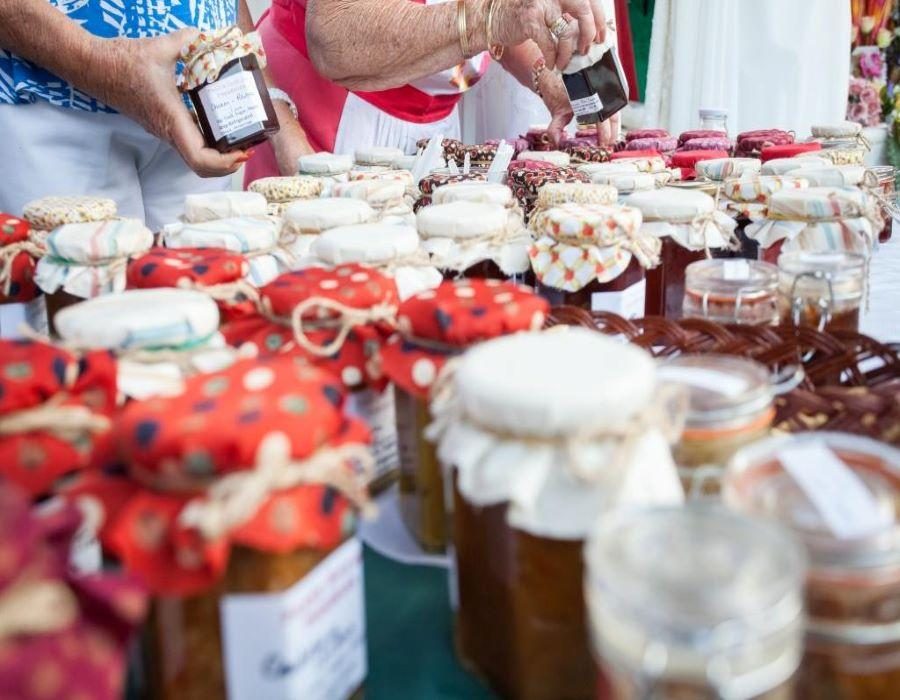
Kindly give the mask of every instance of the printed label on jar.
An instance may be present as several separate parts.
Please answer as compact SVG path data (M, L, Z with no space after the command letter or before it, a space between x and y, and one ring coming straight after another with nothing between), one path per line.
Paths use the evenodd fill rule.
M632 285L621 291L611 292L596 292L591 295L591 311L603 311L615 313L627 319L639 318L644 316L645 312L646 280L642 279L641 281Z
M603 109L603 103L598 94L595 93L587 97L570 100L573 111L576 116L585 116L598 113Z
M357 538L345 542L291 588L279 593L225 595L220 607L228 698L235 700L247 698L323 700L348 697L362 684L367 672L366 640L361 546Z
M352 392L348 396L346 408L347 413L360 419L367 423L372 433L372 451L375 461L374 481L399 468L399 455L397 434L394 389L392 385L380 393L370 389Z
M201 102L209 118L213 136L216 141L248 127L266 120L266 114L253 73L246 71L220 79L202 88L199 92Z

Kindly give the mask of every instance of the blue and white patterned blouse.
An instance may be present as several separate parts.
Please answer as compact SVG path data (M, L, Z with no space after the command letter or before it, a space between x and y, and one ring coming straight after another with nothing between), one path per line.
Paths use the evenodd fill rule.
M215 29L236 23L237 0L47 0L57 9L95 35L106 38L124 37L135 38L152 37L192 26L204 29ZM57 106L92 111L113 112L110 108L49 72L0 48L0 104L20 104L45 100Z

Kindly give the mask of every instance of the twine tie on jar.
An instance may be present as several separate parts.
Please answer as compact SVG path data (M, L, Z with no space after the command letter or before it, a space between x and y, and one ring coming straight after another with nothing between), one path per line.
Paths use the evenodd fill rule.
M182 278L176 284L176 288L203 292L214 300L226 303L238 303L245 300L250 302L257 306L259 301L259 290L244 279L240 279L233 282L210 285L194 282L187 278Z
M26 570L0 593L0 642L19 635L38 635L58 632L70 626L75 620L78 614L78 606L74 593L60 580L34 580Z
M0 283L4 295L9 296L12 283L12 272L13 264L17 256L22 253L26 253L34 258L40 258L44 256L47 251L46 247L27 239L25 240L16 242L0 247Z
M717 212L714 208L712 211L704 212L693 217L689 223L691 232L701 238L703 247L707 258L712 258L712 254L709 239L708 227L713 226L723 237L729 250L739 250L741 246L740 242L733 230L726 229L719 220L717 216ZM692 244L696 244L696 239L692 240L694 236L689 236L689 239Z
M284 433L274 432L264 437L257 450L255 467L249 470L232 473L218 479L209 486L204 496L190 501L181 511L178 517L179 524L184 527L195 529L208 541L215 541L252 519L273 494L305 484L322 484L335 488L360 508L364 516L370 516L375 510L369 498L366 485L374 472L374 459L368 447L362 444L353 443L331 448L322 448L308 458L296 460L290 456L290 440Z
M245 35L238 26L234 25L227 28L211 32L201 32L194 41L182 48L180 56L185 65L179 83L182 90L190 90L217 79L222 69L232 60L246 56L255 55L261 69L266 65L265 52L257 32L252 32Z
M310 297L297 305L292 311L290 322L296 342L310 354L320 357L329 357L335 354L343 345L354 327L377 323L385 323L394 328L396 324L397 305L379 303L369 308L361 309L348 306L335 300L323 297ZM324 345L317 345L307 336L307 330L318 330L323 329L337 329L336 337ZM316 308L320 314L324 311L336 312L337 318L318 321L305 321L303 315Z
M33 432L49 432L63 440L71 442L77 441L87 434L107 431L111 425L110 419L105 416L94 414L89 408L79 405L61 405L68 398L66 394L60 393L50 398L42 405L17 411L0 416L0 436L18 435Z

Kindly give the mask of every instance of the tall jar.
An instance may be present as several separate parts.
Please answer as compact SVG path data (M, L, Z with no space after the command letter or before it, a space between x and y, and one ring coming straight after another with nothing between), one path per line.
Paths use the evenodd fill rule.
M583 544L598 516L626 505L677 504L684 496L667 446L675 422L673 403L658 388L653 361L646 352L586 329L571 328L561 331L518 334L488 341L466 352L432 402L433 424L429 429L443 466L454 474L453 528L459 608L456 631L457 650L464 664L483 676L501 696L526 700L594 698L598 680L588 641L588 623L583 590L584 571Z
M658 508L621 511L600 520L585 548L587 567L585 583L595 646L604 677L597 700L637 700L641 698L688 698L699 700L792 700L793 678L803 653L803 587L806 559L803 549L788 530L764 521L737 515L717 506L693 503L684 508Z
M894 166L874 166L870 169L876 181L872 186L880 195L882 210L882 216L886 223L879 234L879 242L884 243L891 239L893 221L898 212L896 185L896 170Z
M850 253L817 253L798 251L781 254L779 258L779 296L782 321L797 326L808 326L822 330L845 330L858 331L862 301L866 282L866 261L863 256Z
M479 279L459 279L421 293L403 302L398 311L398 331L384 346L381 356L383 371L395 386L397 438L400 461L399 497L401 514L407 527L423 549L430 551L444 551L448 543L448 513L445 507L445 482L433 444L425 438L425 428L429 422L428 402L431 390L446 363L477 343L503 335L541 328L549 310L546 301L526 288L507 282Z
M695 355L676 356L659 367L660 381L682 388L688 398L684 430L672 451L686 492L691 498L719 494L722 474L731 456L742 446L766 437L769 433L775 414L773 390L769 373L765 366L746 358L715 354Z
M779 324L780 318L778 295L778 268L768 263L738 258L701 260L688 265L685 272L685 293L683 307L683 318L704 318L718 323L762 326Z
M598 205L569 203L545 210L535 215L530 224L538 239L530 250L531 263L538 283L538 292L554 305L575 305L590 311L610 311L627 318L643 317L646 297L645 269L657 264L660 244L657 239L641 232L641 213L635 208L618 205Z
M774 438L749 446L735 455L728 469L722 493L726 503L735 510L776 520L792 529L806 546L811 564L805 587L808 615L805 654L798 678L796 697L800 700L831 698L838 700L893 700L900 685L900 520L898 502L900 491L900 451L883 443L848 434L820 432Z

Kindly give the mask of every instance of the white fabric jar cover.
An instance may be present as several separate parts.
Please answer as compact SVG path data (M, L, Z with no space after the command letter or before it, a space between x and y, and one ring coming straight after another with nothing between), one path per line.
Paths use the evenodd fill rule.
M697 175L713 181L719 182L732 178L740 178L759 173L762 165L761 160L754 158L719 158L697 162L695 168Z
M620 195L626 195L638 191L654 190L657 186L657 181L656 174L651 173L619 171L617 172L596 172L590 176L592 183L596 184L607 185L615 188Z
M806 165L791 172L791 176L805 178L811 187L849 187L860 186L866 179L868 171L865 166L857 165L815 167Z
M394 160L405 155L402 149L392 147L376 146L371 147L356 149L355 158L356 163L363 165L386 166L391 166Z
M411 204L407 197L406 185L403 181L391 179L384 180L378 179L364 179L342 183L336 183L331 190L331 197L358 199L366 202L372 207L380 218L397 217L402 221L413 222L413 212Z
M731 217L743 217L753 220L764 218L767 212L769 199L773 193L787 189L803 189L809 187L811 183L807 179L797 176L798 171L792 171L791 175L785 176L763 175L726 180L721 186L720 208Z
M183 220L188 223L201 223L236 217L263 217L267 215L267 200L262 194L255 192L225 191L185 195Z
M436 205L462 201L496 204L508 207L516 206L516 201L510 188L505 185L480 181L465 181L447 184L436 188L431 195L432 204Z
M636 192L628 197L628 205L640 210L643 217L642 232L661 238L669 237L683 247L692 250L710 250L736 245L734 230L737 224L731 217L716 209L715 199L699 190L664 188L658 190Z
M773 159L763 163L760 170L760 174L765 175L784 175L800 168L809 167L814 167L818 168L827 167L833 167L833 162L827 158L809 154L795 157Z
M568 153L557 151L521 151L517 157L517 160L527 160L543 162L547 162L558 167L566 167L570 165L571 158Z
M348 174L353 166L353 160L351 156L345 155L338 155L323 152L299 157L298 170L301 175L315 176L322 185L321 197L331 197L331 190L336 183L348 181Z

